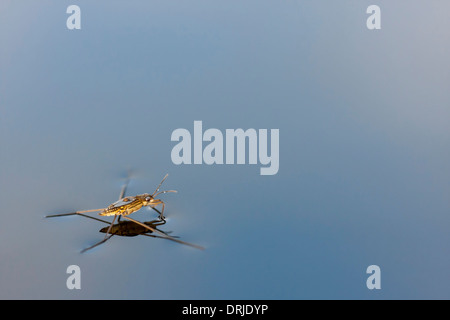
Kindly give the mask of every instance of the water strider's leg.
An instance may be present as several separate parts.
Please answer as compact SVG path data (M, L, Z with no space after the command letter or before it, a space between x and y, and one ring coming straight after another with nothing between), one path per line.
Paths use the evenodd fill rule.
M105 242L110 239L113 235L114 234L109 234L114 223L117 217L117 215L115 215L113 220L110 225L107 231L103 240L97 243L90 247L86 248L81 251L81 253L83 253Z
M119 200L124 198L128 187L128 185L130 181L129 175L128 175L124 185L122 187L121 191L119 195Z
M73 215L82 213L91 212L101 211L105 209L106 208L103 208L99 209L95 209L83 210L70 213L57 214L53 215L47 215L46 218L54 217L63 216Z
M79 252L82 253L83 253L89 250L94 248L110 239L113 235L112 233L111 235L110 235L106 237L101 241L97 243L90 247L84 249Z
M98 218L86 215L82 213L80 213L80 211L77 212L69 213L62 214L48 215L47 214L46 218L59 217L64 216L77 215L81 216L95 220L108 224L109 224L109 222ZM85 212L86 211L81 211L81 212ZM103 210L102 208L101 210Z
M158 217L162 220L165 220L164 214L165 204L166 203L162 202L162 209L160 213L160 217Z

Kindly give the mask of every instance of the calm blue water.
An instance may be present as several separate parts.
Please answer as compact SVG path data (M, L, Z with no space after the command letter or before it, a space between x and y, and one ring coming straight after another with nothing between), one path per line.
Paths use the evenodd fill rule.
M169 1L76 1L81 9L81 30L66 29L68 1L23 1L0 2L0 193L2 223L0 229L0 298L83 299L384 299L450 298L450 244L450 125L450 75L449 4L442 2L376 0L382 11L382 30L369 31L366 27L368 1ZM172 131L180 127L193 131L194 120L201 120L205 129L280 129L280 168L275 176L260 176L260 165L173 165L170 155L175 142L170 141ZM127 194L152 193L165 174L169 173L163 189L176 189L178 194L165 194L167 224L160 228L187 241L207 247L202 251L164 240L145 237L115 237L84 255L78 252L102 239L103 223L78 217L45 219L44 215L103 207L116 201L128 167L134 172ZM375 264L381 267L381 290L366 289L366 267ZM67 290L67 266L75 264L81 268L81 290ZM145 222L157 215L144 209L132 217Z

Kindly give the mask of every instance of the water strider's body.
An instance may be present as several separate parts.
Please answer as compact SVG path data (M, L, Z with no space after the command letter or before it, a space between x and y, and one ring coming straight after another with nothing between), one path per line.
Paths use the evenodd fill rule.
M164 211L164 202L159 199L155 199L152 195L148 194L141 194L143 195L129 196L121 199L115 202L103 210L99 215L104 216L115 216L117 215L122 216L126 216L139 210L143 207L149 206L154 207L162 203L163 208L160 215L160 219L164 219L163 213ZM172 191L165 191L168 192L174 192Z
M126 189L126 187L122 190L120 195L119 200L113 203L106 208L102 209L99 215L104 216L114 216L116 217L127 216L139 210L143 207L150 207L154 209L160 213L159 219L164 220L164 211L165 205L163 201L154 197L158 195L170 192L176 192L175 190L171 190L158 192L161 185L168 176L167 174L160 183L153 194L146 193L141 195L131 196L124 197ZM154 208L159 205L162 204L162 208L161 212L160 212Z

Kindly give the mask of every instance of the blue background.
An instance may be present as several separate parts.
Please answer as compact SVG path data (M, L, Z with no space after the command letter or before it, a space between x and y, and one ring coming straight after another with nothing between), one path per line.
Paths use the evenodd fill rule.
M449 299L450 183L450 26L448 1L197 1L76 1L81 9L81 30L66 29L67 9L74 1L1 1L0 7L0 299L344 299ZM174 165L170 159L172 131L180 127L193 131L193 120L203 120L203 129L280 129L280 169L276 176L260 176L259 165ZM164 194L168 224L161 228L185 240L207 247L202 251L163 240L144 237L126 238L116 237L84 255L78 251L102 239L101 223L78 217L44 219L45 215L106 206L116 200L128 167L134 171L128 194L151 193L165 174L170 174L163 188L179 190L177 194ZM81 267L81 290L66 289L66 268L73 263ZM366 289L366 268L373 263L381 268L381 290ZM380 5L382 30L366 29L367 9L370 4ZM132 216L142 221L151 220L156 214L145 210Z

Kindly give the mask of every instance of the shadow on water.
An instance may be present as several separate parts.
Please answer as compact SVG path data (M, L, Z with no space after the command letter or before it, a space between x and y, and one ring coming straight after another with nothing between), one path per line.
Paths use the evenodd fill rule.
M80 252L83 253L95 247L104 243L113 236L130 237L134 237L139 235L169 240L196 248L204 251L204 247L177 239L179 237L169 235L170 231L163 231L157 228L167 223L166 220L157 219L152 221L142 222L129 218L131 220L125 221L119 221L115 224L111 224L110 222L98 218L83 214L83 213L74 212L63 214L51 215L45 216L48 218L77 215L94 220L104 223L109 226L100 229L99 232L106 234L105 238L101 241L90 247L84 249Z

